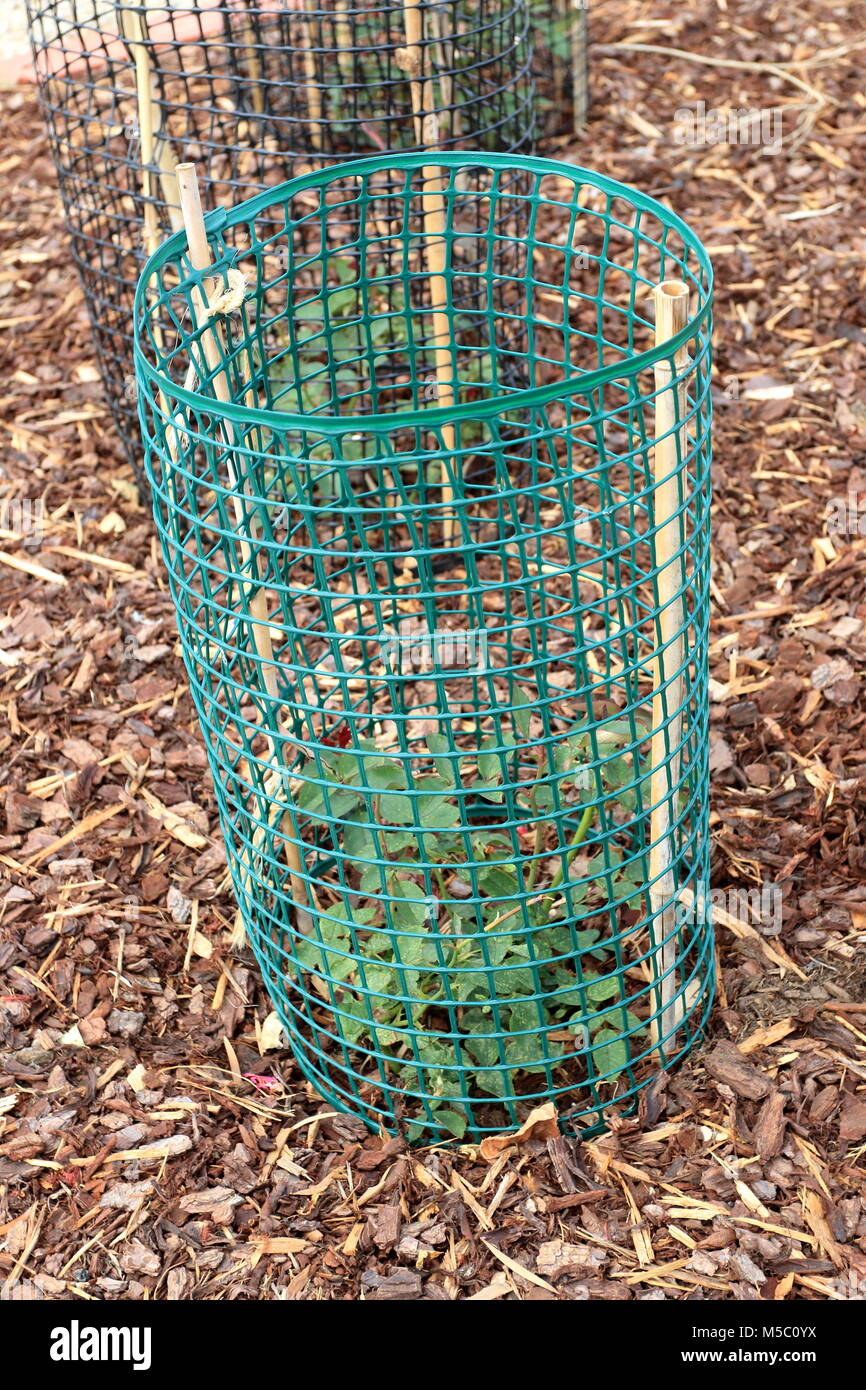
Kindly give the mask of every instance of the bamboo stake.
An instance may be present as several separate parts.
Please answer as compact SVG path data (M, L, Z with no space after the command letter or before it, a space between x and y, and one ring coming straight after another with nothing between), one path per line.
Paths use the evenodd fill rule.
M352 32L348 17L348 0L337 0L335 22L335 35L337 46L337 59L342 78L348 87L354 83L354 76L352 52L353 46Z
M256 37L251 15L248 8L243 20L244 40L247 45L246 53L250 76L253 105L256 114L263 115L265 107L262 86L262 70L256 43Z
M685 579L681 550L680 497L681 462L687 453L683 423L686 406L685 384L674 386L669 358L663 357L655 364L655 443L653 453L655 556L658 568L659 618L659 651L654 680L651 750L650 896L656 980L661 979L662 1012L659 1031L661 1060L675 1050L677 1021L673 1000L676 988L677 929L677 893L673 864L675 851L673 829L679 769L682 717L685 608L682 595ZM660 349L688 323L689 289L682 281L662 281L655 289L655 343ZM678 376L689 363L685 346L676 350L674 365Z
M581 134L586 125L588 100L587 81L587 51L588 33L587 0L571 0L573 15L570 28L570 45L573 95L573 130L575 134Z
M155 164L159 178L162 198L166 206L172 231L178 231L183 225L180 209L175 171L176 162L171 146L162 132L163 111L156 97L156 86L150 52L150 36L145 9L137 11L117 7L118 30L125 41L135 72L139 142L139 162L142 182L143 234L145 254L151 256L160 243L160 217L155 203L152 175ZM154 318L151 326L158 350L164 351L164 338L161 326ZM176 435L170 431L167 436L172 463L176 463L178 452ZM160 390L159 401L167 420L170 414L164 394Z
M448 295L446 241L447 210L440 174L434 166L422 168L422 203L427 272L430 289L438 407L453 409L455 402L450 349L450 326L447 311ZM421 144L425 149L436 149L440 143L433 84L423 76L423 20L421 6L411 0L404 0L404 22L406 46L396 52L397 63L409 78L414 117ZM442 427L442 437L446 453L452 460L452 467L456 468L456 428L449 420ZM444 508L453 502L454 492L450 483L447 460L443 459L441 465L442 498ZM452 512L445 512L443 523L445 545L451 545L454 539L455 518Z
M176 164L170 145L163 132L163 110L156 97L156 86L150 52L150 37L144 5L143 9L133 10L117 6L118 26L134 64L135 70L142 182L145 248L148 255L152 255L160 241L159 215L154 201L153 170L157 170L162 200L166 204L172 231L178 231L183 224L179 204L175 170Z
M230 453L228 459L229 478L243 564L253 577L255 590L250 599L250 609L255 619L253 634L256 649L263 662L263 676L268 694L274 699L277 694L277 682L270 633L266 593L257 583L257 561L248 541L242 535L247 521L239 491L245 489L236 475ZM191 265L195 271L205 271L213 265L206 233L195 166L192 162L177 165L177 179ZM208 369L213 375L213 389L221 404L231 404L231 396L224 368L224 344L220 325L213 319L209 331L202 335L201 343ZM195 315L200 325L206 323L209 317L209 304L200 290L194 287L191 294ZM227 449L237 448L239 443L233 426L223 425Z
M322 99L317 76L315 56L306 20L308 16L303 16L298 22L297 32L299 39L299 48L303 51L305 73L307 81L308 103L310 115L310 137L314 149L321 152L323 148Z
M559 34L547 35L550 42L548 50L551 66L554 94L557 105L564 103L566 92L566 77L570 68L560 51ZM562 34L566 36L571 45L570 16L571 0L555 0L553 10L555 17L553 23L561 27Z
M440 72L439 81L440 98L438 115L440 140L447 140L454 135L453 125L454 111L454 87L452 71L453 61L453 44L449 46L450 51L446 51L443 33L442 15L437 7L433 6L427 13L430 26L432 43L435 49Z
M259 583L257 555L242 531L248 523L240 493L246 491L234 469L231 451L240 447L235 427L227 422L222 427L227 452L229 481L233 496L233 508L238 531L238 541L243 568L250 576L251 588L249 606L253 618L252 629L253 642L260 660L267 694L277 700L277 671L272 644L266 591ZM176 175L191 264L196 271L206 271L213 265L204 222L195 165L190 162L177 165ZM209 302L197 287L192 293L193 309L198 325L210 322L209 329L201 336L201 344L216 397L223 404L230 404L231 397L224 365L225 359L222 332L217 320L209 317ZM284 850L289 867L294 901L309 906L310 898L304 878L301 858L296 844L284 835ZM285 774L281 752L272 734L267 732L268 752L274 776L265 785L266 797L272 796ZM253 542L256 538L255 523L250 517L249 527Z

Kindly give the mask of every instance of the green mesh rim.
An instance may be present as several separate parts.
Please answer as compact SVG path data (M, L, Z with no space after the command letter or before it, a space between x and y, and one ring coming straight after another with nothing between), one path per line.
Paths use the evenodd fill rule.
M204 218L209 239L228 228L255 218L262 211L303 191L332 185L338 172L360 177L385 170L413 170L427 167L513 170L516 166L530 174L563 176L616 197L622 197L635 209L655 215L667 230L676 231L695 256L703 273L702 304L683 330L661 348L653 348L628 359L629 376L650 367L692 340L711 316L714 286L712 264L704 247L680 216L655 199L620 182L582 167L540 157L437 152L434 157L413 153L356 160L350 165L333 165L289 181L241 203L235 209L218 209ZM158 270L175 259L187 245L184 231L171 236L144 265L135 295L135 365L153 384L187 406L208 411L225 419L268 427L305 429L310 416L232 404L226 405L177 383L154 367L140 351L139 327L144 311L146 288ZM322 434L344 434L358 430L360 420L372 430L392 430L397 418L407 425L437 425L452 419L484 417L502 412L501 398L484 402L458 403L449 411L435 407L382 414L369 413L348 419L316 415L316 430ZM516 410L541 406L572 392L586 395L623 375L623 363L616 363L535 388L508 394L508 408ZM214 256L215 272L228 268L233 256ZM180 285L200 282L201 276L188 276Z

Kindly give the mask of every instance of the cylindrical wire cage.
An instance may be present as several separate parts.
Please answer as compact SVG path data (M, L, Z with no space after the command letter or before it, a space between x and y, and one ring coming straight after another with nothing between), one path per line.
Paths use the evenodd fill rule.
M533 89L526 0L441 0L412 6L397 0L335 0L312 7L295 0L148 0L26 0L36 71L75 259L82 280L107 397L128 458L138 471L141 449L135 400L131 321L134 288L145 258L180 222L174 170L178 160L196 159L202 167L206 205L217 207L335 159L434 146L508 151L529 148L532 139ZM416 70L405 46L413 12L419 32Z
M241 918L300 1067L324 1097L370 1122L435 1137L477 1136L514 1125L551 1097L572 1130L597 1129L609 1105L627 1110L653 1075L687 1053L708 1015L713 979L707 829L711 270L704 250L683 222L661 204L597 174L542 159L520 158L525 192L515 195L513 158L437 155L443 215L430 232L430 156L381 158L307 175L206 221L214 273L193 272L182 232L148 261L136 297L136 362L149 483L194 702L203 728ZM460 221L467 172L478 202L470 236L486 224L488 257L478 274L484 311L466 319L452 299L466 275ZM671 275L687 285L693 311L680 335L654 347L651 287ZM675 474L654 474L654 437L675 449ZM668 519L657 515L659 487L675 475L678 503ZM356 207L359 235L347 245L340 228L347 202ZM659 559L659 536L674 524L679 538L673 558ZM669 873L653 869L662 810ZM680 577L672 594L662 571L673 562ZM443 360L442 281L446 289L447 351ZM202 293L228 310L204 316Z
M542 150L545 137L569 131L579 135L586 125L590 96L588 16L588 0L529 0L529 13L538 105L537 134Z

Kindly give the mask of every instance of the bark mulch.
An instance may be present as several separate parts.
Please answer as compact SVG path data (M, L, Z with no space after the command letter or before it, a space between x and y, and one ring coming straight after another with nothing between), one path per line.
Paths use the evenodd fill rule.
M4 1299L851 1299L866 1292L866 955L866 860L862 685L866 662L866 445L864 291L864 4L817 4L602 4L591 7L593 108L585 139L554 148L670 200L706 240L718 271L715 621L711 662L714 882L719 888L772 884L781 891L781 925L744 911L719 914L720 990L705 1048L644 1095L640 1115L590 1143L559 1138L542 1122L518 1140L477 1148L411 1150L329 1110L303 1081L279 1042L251 955L231 945L234 914L203 751L186 688L152 528L120 456L101 390L33 91L5 94L0 227L0 419L4 499L0 545L0 897L0 1296ZM786 140L780 154L730 143L694 149L671 138L678 109L781 106ZM16 532L12 499L43 499L43 536ZM827 527L834 499L845 499L847 534ZM656 51L659 45L688 50L711 64Z

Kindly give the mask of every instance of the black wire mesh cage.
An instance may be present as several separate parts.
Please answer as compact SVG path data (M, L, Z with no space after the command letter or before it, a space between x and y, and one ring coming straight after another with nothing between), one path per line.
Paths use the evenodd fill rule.
M75 259L83 285L107 397L125 450L139 478L140 443L132 353L132 303L143 260L181 223L174 170L180 159L199 163L205 202L214 208L336 159L432 147L514 152L531 146L534 98L528 0L443 0L439 3L371 0L330 0L313 8L302 0L199 0L198 4L161 0L26 0L37 76ZM472 191L467 180L464 220L472 215ZM479 239L476 255L482 261L487 251Z
M565 133L580 134L585 127L590 99L588 37L588 0L529 0L534 68L538 92L538 134L543 143L544 136Z

